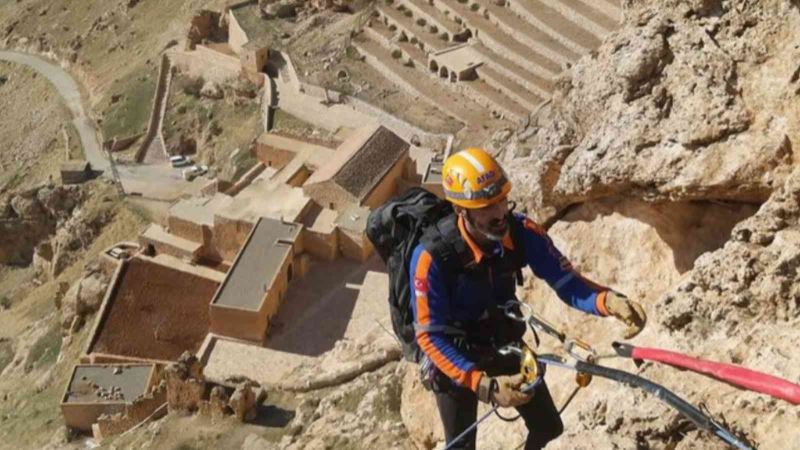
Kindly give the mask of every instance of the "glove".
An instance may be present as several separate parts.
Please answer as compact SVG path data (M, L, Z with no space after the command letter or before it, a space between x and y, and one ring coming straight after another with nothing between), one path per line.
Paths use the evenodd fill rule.
M642 306L638 303L629 299L625 295L612 291L608 291L605 301L605 307L608 313L624 323L628 326L624 336L627 340L639 334L646 324L646 315Z
M517 407L530 401L533 395L524 393L520 390L524 382L524 377L520 374L510 376L490 377L484 374L479 382L478 397L481 401L488 403L492 401L496 404L502 407Z

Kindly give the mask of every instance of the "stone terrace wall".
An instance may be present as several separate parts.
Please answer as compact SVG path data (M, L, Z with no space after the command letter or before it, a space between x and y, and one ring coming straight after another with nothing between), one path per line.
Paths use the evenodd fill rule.
M171 71L171 64L168 57L165 53L162 58L159 74L158 83L154 97L148 129L141 145L136 154L135 159L138 163L142 161L154 139L160 131L160 126L163 112L165 109L165 101L169 85L168 81Z
M178 50L170 52L170 58L178 69L189 76L194 77L201 77L208 81L221 82L229 79L238 77L241 71L240 63L238 58L218 52L202 45L197 45L195 51L187 52Z
M429 133L384 111L377 107L357 98L343 94L339 91L331 90L315 85L303 82L299 79L295 67L287 53L281 53L286 65L279 74L283 81L294 86L296 92L325 100L332 98L339 98L358 112L379 118L379 121L407 141L418 140L420 145L433 148L444 148L446 141L450 135Z

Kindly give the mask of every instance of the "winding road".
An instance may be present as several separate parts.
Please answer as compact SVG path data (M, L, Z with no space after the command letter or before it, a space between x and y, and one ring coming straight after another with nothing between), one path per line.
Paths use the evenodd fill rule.
M100 144L99 133L95 124L87 115L84 109L78 84L63 68L34 55L12 51L0 50L0 60L24 65L29 67L46 77L53 85L63 98L73 117L73 123L79 134L86 160L90 162L94 170L103 171L104 176L111 177L110 163ZM161 201L172 201L184 195L199 195L202 188L201 177L191 183L182 179L180 171L174 169L167 163L148 165L115 165L125 193Z
M83 107L81 96L77 83L70 75L59 66L46 61L39 57L19 52L0 50L0 60L21 64L29 67L46 77L54 86L63 98L73 117L73 123L79 135L86 160L90 162L93 169L107 172L110 166L108 159L104 155L98 137L98 132L94 123L86 114Z

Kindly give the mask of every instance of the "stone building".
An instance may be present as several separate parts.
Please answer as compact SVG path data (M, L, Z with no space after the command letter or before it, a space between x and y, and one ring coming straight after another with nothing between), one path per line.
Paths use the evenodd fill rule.
M289 284L293 279L301 277L305 271L307 257L302 254L302 225L263 217L256 224L212 300L209 309L210 329L212 333L259 343L263 342L269 327L270 320L276 313Z
M303 185L303 191L321 206L341 212L354 205L372 208L382 204L396 193L398 179L402 178L408 157L409 144L394 133L381 125L362 127L338 148L329 162L313 174Z
M74 368L61 401L61 408L65 423L70 428L86 432L91 432L100 415L122 413L137 399L145 396L157 382L157 372L155 364L124 364L102 365L78 364Z
M92 172L91 165L88 161L82 160L76 160L72 161L67 161L61 165L60 172L62 184L79 184L84 182L91 178Z

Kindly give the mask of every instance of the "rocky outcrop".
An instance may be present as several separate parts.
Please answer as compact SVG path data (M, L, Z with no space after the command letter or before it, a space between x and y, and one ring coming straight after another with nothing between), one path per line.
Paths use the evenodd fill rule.
M717 249L707 247L704 253L692 251L696 256L690 269L682 272L665 266L674 262L658 251L672 238L651 233L660 228L639 220L656 216L641 214L632 217L630 206L619 208L629 215L610 214L567 216L570 220L557 222L550 230L551 237L567 252L583 274L599 282L608 283L644 303L650 322L634 342L638 345L670 349L707 359L742 365L796 382L800 379L800 367L794 363L800 356L795 343L800 339L800 296L798 272L800 265L800 171L796 170L756 213L733 226L726 243ZM623 386L597 380L578 396L563 416L566 425L565 435L549 447L557 449L590 448L635 448L640 441L653 448L727 448L709 433L692 429L680 415L650 396ZM745 391L699 375L648 362L638 372L631 362L606 360L602 363L634 372L662 384L695 405L703 402L715 418L725 420L734 433L751 441L755 448L787 448L784 443L800 441L795 406L768 396ZM555 322L558 327L593 344L602 354L610 350L608 344L621 336L623 327L614 320L592 317L573 310L558 301L545 284L534 280L523 296L543 316ZM559 405L574 386L571 376L555 369L548 373L548 383ZM714 228L731 228L707 223L708 228L683 227L683 234L712 232ZM542 352L560 351L554 341L544 337ZM582 245L579 236L595 236L592 245ZM680 234L682 228L673 224L666 228ZM631 260L652 254L653 260ZM709 216L719 216L719 211L709 211ZM617 252L603 252L606 245ZM628 233L612 233L624 229Z
M4 199L0 199L0 264L7 264L26 265L32 262L35 247L41 242L56 231L57 226L65 222L71 215L76 207L83 201L84 195L80 187L76 186L55 186L45 185L25 191L11 194Z
M71 334L79 330L86 321L86 317L99 309L110 281L110 276L95 265L87 268L84 272L83 278L76 282L66 293L62 299L58 300L56 305L60 309L61 317L62 333L66 335Z
M797 382L800 378L797 345L800 327L800 174L795 163L795 149L800 138L798 96L800 79L797 61L800 5L793 1L669 0L665 2L626 2L626 26L610 37L596 53L580 61L559 82L552 102L534 117L532 126L517 133L505 148L505 160L523 209L540 221L552 223L549 234L585 276L623 291L643 302L648 313L648 327L634 342L639 345L672 349L708 359L745 366ZM717 438L691 424L651 395L596 379L562 415L567 431L547 449L602 448L727 448ZM770 397L741 390L708 378L650 362L638 369L628 361L606 360L604 364L631 371L662 384L694 404L705 403L711 414L756 448L787 448L787 442L799 442L796 407ZM591 317L568 308L540 281L529 281L522 295L540 314L604 352L623 332L614 319ZM548 372L548 383L558 406L575 386L571 375L555 370ZM540 352L561 351L545 338ZM525 430L515 430L510 445L520 442ZM413 434L431 433L409 427Z
M203 415L211 417L221 417L232 413L241 422L253 421L256 417L258 404L264 400L265 393L258 384L248 380L241 381L230 396L224 387L214 385L206 381L203 371L203 364L188 351L183 353L177 362L167 367L165 371L166 377L166 398L169 412L198 412Z
M321 398L316 396L305 397L296 409L294 418L287 428L288 432L282 439L277 448L288 450L338 448L388 448L402 450L414 448L400 418L400 397L403 371L395 362L376 371L365 374L353 381L335 388Z
M793 143L800 135L794 123L800 117L795 100L797 87L792 75L798 67L788 61L796 52L797 8L787 1L733 3L720 1L696 2L674 0L672 8L641 3L627 9L628 22L620 31L610 36L596 53L583 59L558 81L552 102L535 117L533 124L506 148L511 175L529 211L542 220L549 219L569 205L603 197L622 195L661 200L722 199L761 203L783 182L793 162Z

